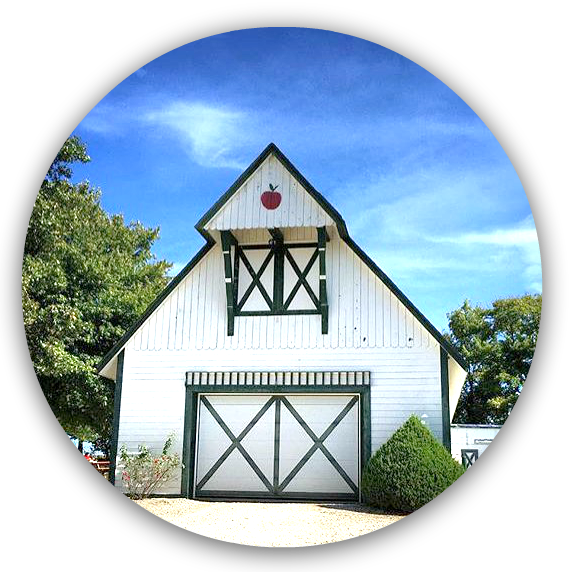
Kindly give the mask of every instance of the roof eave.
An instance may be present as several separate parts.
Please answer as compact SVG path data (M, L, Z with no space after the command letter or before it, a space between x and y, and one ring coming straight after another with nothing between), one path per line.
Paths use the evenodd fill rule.
M126 344L130 338L149 316L213 246L216 241L205 227L207 223L237 191L271 153L277 157L289 172L306 190L331 218L336 225L339 235L348 245L385 284L389 287L403 304L437 341L443 348L464 370L468 372L468 365L464 359L457 350L430 322L395 284L359 246L350 236L345 222L337 210L313 186L296 168L272 141L219 199L200 219L195 226L196 230L204 237L206 243L202 248L186 266L168 285L150 305L144 313L103 358L97 368L99 374L113 358Z
M147 308L139 318L125 333L101 360L96 368L96 373L100 375L107 365L123 348L129 340L143 324L146 320L187 275L215 244L213 238L209 237L206 243L182 270L169 283Z

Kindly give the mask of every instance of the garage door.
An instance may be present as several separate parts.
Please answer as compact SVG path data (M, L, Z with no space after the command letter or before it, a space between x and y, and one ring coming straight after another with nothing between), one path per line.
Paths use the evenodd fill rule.
M201 394L199 400L199 410L194 491L196 497L259 498L358 499L360 445L359 396L346 394L320 395L298 393L289 395L247 394Z

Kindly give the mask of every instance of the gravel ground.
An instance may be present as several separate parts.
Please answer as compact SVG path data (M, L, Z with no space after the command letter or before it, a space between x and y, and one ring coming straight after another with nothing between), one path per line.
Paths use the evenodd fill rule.
M153 498L135 502L157 516L175 525L198 534L220 540L247 545L279 547L294 547L316 545L340 541L372 532L402 519L404 515L388 514L364 505L355 503L290 503L260 502L212 502L175 498Z

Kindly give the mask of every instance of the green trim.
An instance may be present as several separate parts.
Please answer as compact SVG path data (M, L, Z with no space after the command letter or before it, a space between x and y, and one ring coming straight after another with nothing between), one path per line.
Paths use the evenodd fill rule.
M109 481L115 486L116 461L118 453L118 441L120 421L120 412L122 393L122 388L124 365L124 349L118 354L117 365L117 372L115 385L114 400L113 425L110 452Z
M288 315L320 315L320 309L295 310L291 310L281 309L282 310L258 311L240 311L235 315L242 316L265 316Z
M306 279L312 267L318 258L319 251L316 249L307 263L305 268L302 272L290 252L285 249L285 257L296 274L298 279L297 281L283 305L287 311L289 307L301 286L304 286L306 291L314 305L319 310L320 301L308 283Z
M361 451L360 479L365 467L372 454L371 435L371 395L369 390L362 393L360 401L360 415L361 433L360 435Z
M293 165L274 143L270 143L233 184L207 212L203 215L195 226L196 230L206 239L206 243L185 268L176 276L136 322L104 357L97 368L97 374L102 370L150 315L215 244L215 238L203 227L213 217L238 190L271 153L276 157L287 170L304 188L332 219L336 225L339 235L354 252L359 256L375 275L379 277L416 319L421 323L440 345L464 370L468 370L468 365L458 351L429 321L412 303L386 274L379 267L354 241L349 235L345 222L339 213L310 183Z
M267 502L300 501L298 500L317 501L358 501L358 495L347 493L325 493L303 492L284 492L276 496L273 493L260 491L220 491L202 490L194 496L202 500L214 499L218 500L253 499L258 499Z
M193 489L195 465L195 456L194 452L196 447L197 409L198 393L186 392L184 426L183 447L182 456L183 462L182 466L181 495L184 497L189 498L193 496Z
M195 460L197 436L197 409L199 394L264 394L270 397L280 394L350 394L359 396L360 410L360 478L364 467L371 455L371 428L370 385L271 385L267 386L253 385L194 385L186 383L186 392L182 480L181 495L187 498L250 498L275 499L275 493L253 491L249 492L211 491L204 489L194 491L193 486L195 470ZM279 493L277 498L288 499L311 499L358 500L358 494L319 494L310 492L304 493L288 493L284 491ZM276 400L277 405L281 400Z
M279 481L280 459L280 424L281 400L277 399L275 402L275 416L274 439L274 452L273 475L273 490L279 490Z
M237 247L236 254L243 262L252 279L252 281L238 303L236 309L236 314L239 315L244 305L256 286L262 295L270 310L274 309L274 304L261 281L262 276L268 266L274 255L274 250L269 250L267 255L260 267L258 272L255 271L241 248Z
M240 245L241 250L267 250L272 248L274 249L278 244L278 240L274 245L268 244L248 244ZM318 242L285 243L281 243L288 249L303 248L314 248L318 246Z
M211 238L198 252L176 277L172 279L166 287L147 308L145 311L102 359L96 368L96 373L100 374L102 370L115 356L142 325L146 320L159 306L166 298L216 244Z
M222 253L223 251L225 277L226 295L227 323L227 336L233 336L234 332L234 289L235 285L234 278L232 274L231 247L233 243L237 249L237 242L230 231L221 231Z
M239 272L240 263L239 265L238 247L240 248L238 244L235 245L233 264L233 282L234 286L233 293L233 304L234 312L237 307L238 299Z
M274 247L275 258L273 279L274 283L273 288L273 302L272 312L279 312L283 310L284 282L284 261L285 251L284 242L278 241Z
M281 230L277 228L269 228L268 231L274 241L281 244L284 243L284 238L283 234Z
M441 386L441 396L442 406L441 410L442 418L442 425L443 445L451 452L450 414L449 397L449 383L448 360L448 355L442 347L440 349L440 364Z
M318 237L319 267L319 293L320 309L322 317L322 334L324 335L328 334L328 306L326 282L326 244L329 238L325 227L318 227L317 231Z

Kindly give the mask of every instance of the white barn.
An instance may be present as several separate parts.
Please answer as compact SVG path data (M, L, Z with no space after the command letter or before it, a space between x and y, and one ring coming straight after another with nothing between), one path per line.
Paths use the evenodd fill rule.
M462 357L350 237L341 215L298 171L274 144L270 144L195 226L207 243L101 362L98 372L116 383L111 479L117 487L122 483L115 456L122 445L134 452L142 442L158 450L172 431L185 467L161 493L196 498L360 499L361 472L367 460L412 413L423 416L436 437L450 450L450 424L466 374Z

